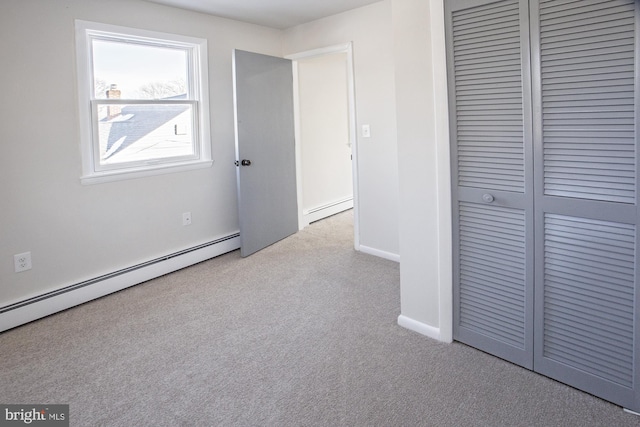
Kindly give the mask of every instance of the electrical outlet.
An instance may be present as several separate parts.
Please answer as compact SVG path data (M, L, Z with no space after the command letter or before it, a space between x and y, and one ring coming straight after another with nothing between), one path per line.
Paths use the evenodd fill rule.
M32 268L31 252L26 252L24 253L14 255L14 267L16 273L26 271Z
M191 217L191 213L189 212L185 212L182 216L183 222L183 226L191 225L192 220Z

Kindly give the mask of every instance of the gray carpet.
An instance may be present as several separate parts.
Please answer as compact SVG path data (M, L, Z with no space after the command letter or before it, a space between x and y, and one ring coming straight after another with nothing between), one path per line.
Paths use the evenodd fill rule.
M0 334L0 403L70 403L72 426L640 426L640 418L623 412L621 408L461 344L443 344L396 326L399 312L399 269L396 263L353 251L352 212L346 212L311 225L307 229L244 260L234 252Z

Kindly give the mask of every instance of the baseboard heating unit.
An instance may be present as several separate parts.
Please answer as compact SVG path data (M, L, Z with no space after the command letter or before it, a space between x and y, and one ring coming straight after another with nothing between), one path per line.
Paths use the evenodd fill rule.
M132 266L29 298L0 307L0 332L13 328L118 291L184 268L237 249L240 247L239 233L227 236Z

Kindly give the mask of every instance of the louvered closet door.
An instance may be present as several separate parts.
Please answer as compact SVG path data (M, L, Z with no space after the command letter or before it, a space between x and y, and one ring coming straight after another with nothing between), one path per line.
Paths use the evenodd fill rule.
M526 367L532 367L533 290L532 166L529 73L528 2L515 0L485 1L445 1L447 20L447 47L452 150L454 231L454 338Z
M637 205L637 73L636 69L637 3L632 0L531 0L531 11L535 146L536 280L535 370L636 411L640 410L637 388L639 377L633 366L638 366L637 273L638 212Z

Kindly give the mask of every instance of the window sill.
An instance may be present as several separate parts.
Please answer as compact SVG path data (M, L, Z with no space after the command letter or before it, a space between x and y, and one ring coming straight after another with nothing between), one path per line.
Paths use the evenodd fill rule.
M150 166L134 169L112 171L96 172L81 176L80 180L83 185L89 185L144 177L199 169L211 167L213 164L213 160L202 160L198 161L178 164Z

